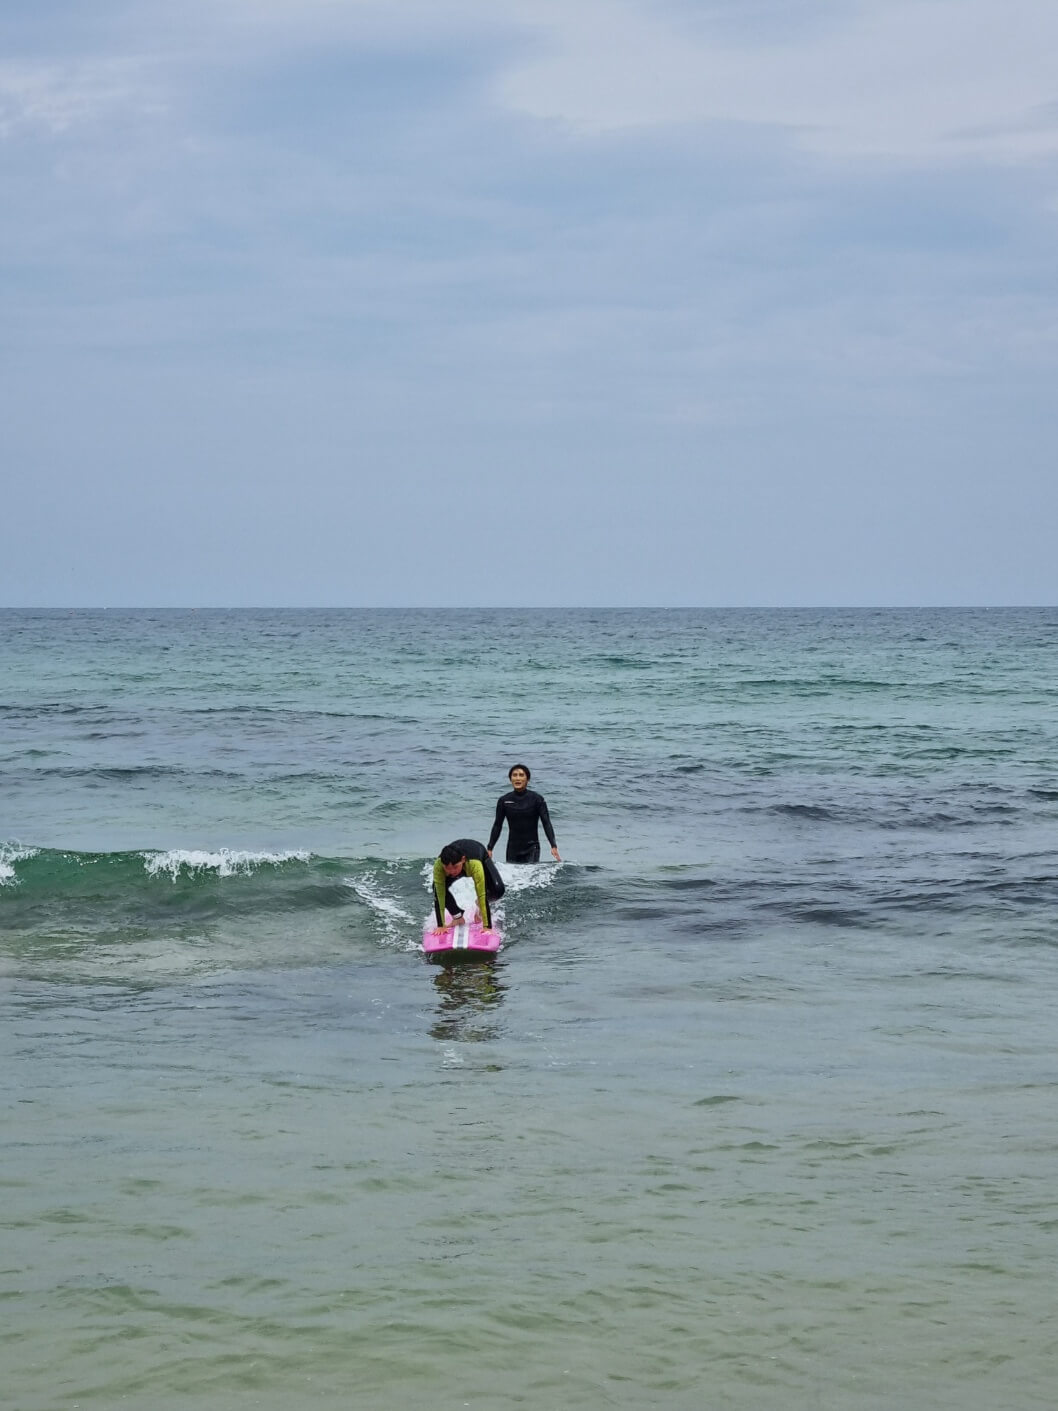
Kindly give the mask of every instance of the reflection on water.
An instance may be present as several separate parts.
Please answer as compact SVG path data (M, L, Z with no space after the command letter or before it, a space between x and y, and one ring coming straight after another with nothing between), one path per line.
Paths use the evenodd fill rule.
M507 990L496 964L491 960L476 960L472 962L452 963L438 966L434 981L439 1001L437 1018L430 1031L435 1039L447 1041L483 1042L497 1037L496 1012Z

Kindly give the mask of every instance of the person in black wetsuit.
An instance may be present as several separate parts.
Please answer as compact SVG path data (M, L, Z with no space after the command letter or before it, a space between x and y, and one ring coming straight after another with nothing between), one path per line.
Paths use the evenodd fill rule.
M495 818L487 846L487 854L489 859L506 820L508 826L507 861L517 863L536 863L540 857L538 824L542 826L551 848L553 859L561 861L546 802L542 796L528 788L531 775L528 767L518 763L508 771L512 789L498 800Z
M502 897L506 889L497 867L481 843L471 839L459 839L443 847L433 867L433 893L435 917L439 928L446 929L445 910L452 918L450 925L463 919L463 913L451 893L451 882L462 876L468 876L474 882L477 896L479 917L485 929L490 929L492 922L490 903Z

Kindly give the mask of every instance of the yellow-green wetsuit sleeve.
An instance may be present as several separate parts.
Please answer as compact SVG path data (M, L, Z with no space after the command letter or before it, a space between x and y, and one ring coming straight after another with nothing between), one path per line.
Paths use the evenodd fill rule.
M468 858L464 869L465 873L473 879L477 898L479 919L485 929L491 929L491 919L486 891L485 870L481 861Z
M438 927L443 926L445 913L445 902L447 878L439 856L435 862L433 869L433 886L435 915Z

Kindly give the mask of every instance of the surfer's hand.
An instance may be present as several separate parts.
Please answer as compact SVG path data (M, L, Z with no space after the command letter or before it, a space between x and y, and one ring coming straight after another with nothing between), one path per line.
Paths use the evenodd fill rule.
M557 847L552 847L551 851L553 858L557 861L562 861Z

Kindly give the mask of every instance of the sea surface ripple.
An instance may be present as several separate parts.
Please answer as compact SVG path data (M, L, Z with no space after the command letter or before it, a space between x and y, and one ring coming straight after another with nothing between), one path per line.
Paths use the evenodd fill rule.
M16 1411L86 1408L505 1408L839 1411L1026 1411L1054 1406L1058 995L1058 610L0 611L0 1097L4 1114L0 1383ZM486 837L510 765L519 759L549 802L564 861L503 869L505 948L494 963L437 968L419 953L431 859L451 837Z

